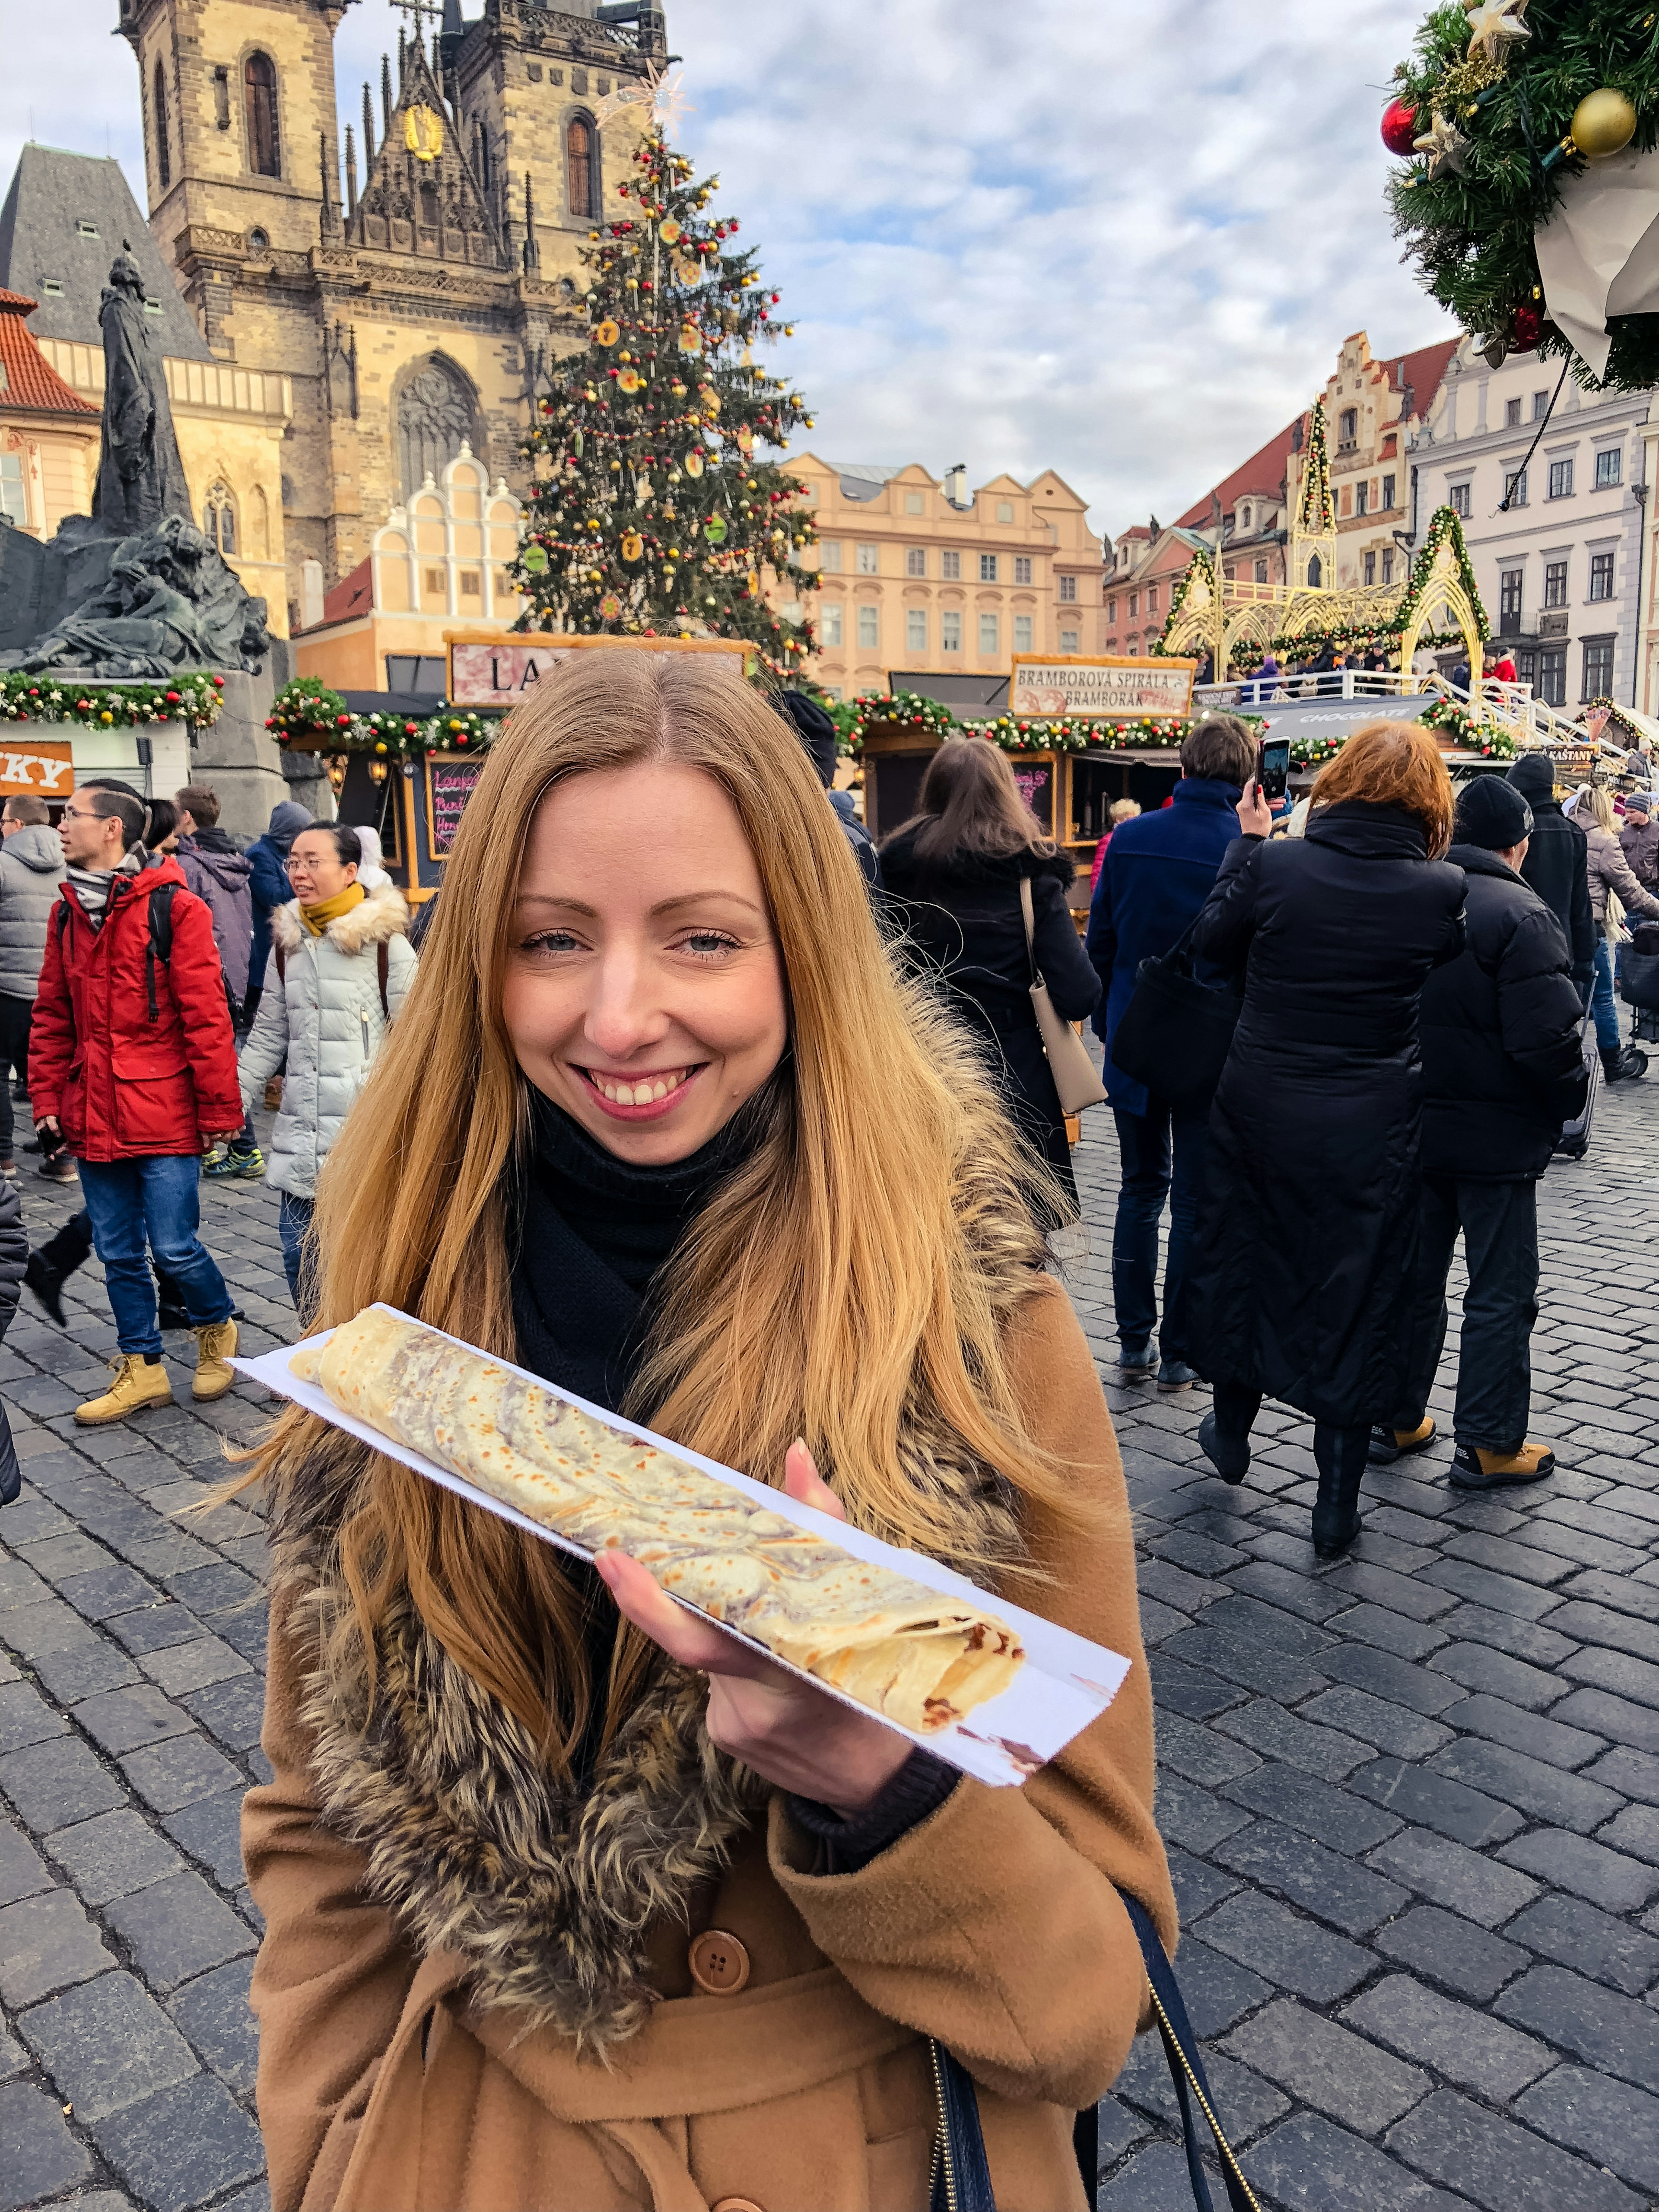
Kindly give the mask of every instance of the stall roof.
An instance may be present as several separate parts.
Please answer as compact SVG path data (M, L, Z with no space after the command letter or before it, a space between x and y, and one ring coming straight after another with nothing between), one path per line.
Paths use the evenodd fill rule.
M888 672L890 691L909 691L951 708L969 713L1001 711L1007 704L1009 678L894 670Z

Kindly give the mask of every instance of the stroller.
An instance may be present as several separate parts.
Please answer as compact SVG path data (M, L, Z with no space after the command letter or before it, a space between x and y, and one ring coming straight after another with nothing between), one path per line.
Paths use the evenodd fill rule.
M1659 1043L1659 923L1650 921L1637 924L1632 941L1619 948L1619 994L1632 1010L1632 1043Z

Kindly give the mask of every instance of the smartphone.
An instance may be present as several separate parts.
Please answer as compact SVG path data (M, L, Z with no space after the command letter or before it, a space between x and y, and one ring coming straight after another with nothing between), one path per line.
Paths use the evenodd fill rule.
M1285 738L1264 738L1258 742L1255 779L1263 798L1272 804L1282 799L1286 792L1290 764L1291 739Z

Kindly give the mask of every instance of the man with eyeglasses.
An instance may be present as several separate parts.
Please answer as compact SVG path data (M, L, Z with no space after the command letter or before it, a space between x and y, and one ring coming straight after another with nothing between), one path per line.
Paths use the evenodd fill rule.
M31 1089L42 1149L65 1147L78 1159L82 1193L117 1325L118 1358L111 1389L75 1409L77 1423L99 1425L172 1399L146 1247L177 1285L198 1346L191 1395L199 1401L220 1398L234 1386L237 1330L223 1277L198 1239L199 1162L204 1151L240 1128L242 1117L233 1034L210 915L172 858L143 866L144 805L124 792L84 787L75 793L58 824L68 873L48 930L31 1042Z

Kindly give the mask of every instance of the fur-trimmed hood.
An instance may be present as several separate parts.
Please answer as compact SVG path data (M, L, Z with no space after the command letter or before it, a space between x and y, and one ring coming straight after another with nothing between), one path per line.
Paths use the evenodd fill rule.
M294 1626L309 1652L302 1705L320 1819L367 1854L368 1893L396 1914L418 1956L444 1950L467 1960L470 2002L480 2011L507 2008L602 2057L639 2031L654 1999L647 1964L648 1937L688 1918L695 1891L723 1874L738 1836L762 1816L770 1790L713 1747L703 1727L707 1682L662 1661L586 1789L551 1778L531 1732L447 1655L405 1595L396 1601L379 1636L374 1694L358 1638L343 1633L352 1607L337 1546L357 1477L310 1470L283 1485L271 1519L275 1586L292 1599ZM962 1085L969 1103L957 1208L1004 1327L1031 1291L1046 1251L1042 1238L1005 1177L986 1164L1006 1153L994 1096L964 1063ZM901 1460L916 1488L945 1501L966 1556L1014 1562L1026 1554L1012 1493L1002 1478L976 1461L919 1392L901 1415ZM969 1047L925 1004L917 1008L937 1060L967 1059Z
M410 918L407 904L396 885L389 882L369 890L362 902L326 924L324 934L341 951L349 955L408 932ZM296 900L292 900L272 911L270 924L273 940L287 954L297 950L307 936Z
M1064 889L1073 883L1076 872L1073 861L1063 852L1046 855L1028 848L1006 854L985 854L960 851L934 858L921 858L915 851L921 825L902 830L879 848L884 887L902 896L910 890L933 883L1005 884L1016 888L1022 876L1034 881L1050 877Z

